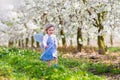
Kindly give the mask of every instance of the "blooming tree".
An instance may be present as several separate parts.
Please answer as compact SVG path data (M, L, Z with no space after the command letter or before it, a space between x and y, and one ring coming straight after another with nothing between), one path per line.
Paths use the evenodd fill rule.
M114 35L114 36L120 32L119 29L120 31L119 23L120 25L120 4L119 0L56 0L15 0L11 1L5 0L3 2L5 3L4 5L0 5L2 6L0 13L1 17L0 18L0 33L2 33L2 35L0 35L2 38L1 41L5 41L5 40L6 36L8 38L6 42L10 42L14 41L15 44L18 39L21 43L20 42L21 46L23 42L25 46L28 45L28 41L32 41L31 42L32 47L34 44L33 36L35 32L40 32L38 31L44 32L45 24L50 23L54 24L56 27L56 33L59 39L62 39L63 44L67 45L66 44L70 41L67 40L73 40L75 45L76 43L78 47L78 49L80 52L84 41L85 40L87 39L89 45L89 43L90 39L97 38L98 46L100 51L104 54L106 53L106 48L105 39L106 41L105 35L115 34ZM112 37L111 39L111 44L112 42ZM6 7L5 5L6 5L8 6ZM3 36L4 36L5 36L4 39Z

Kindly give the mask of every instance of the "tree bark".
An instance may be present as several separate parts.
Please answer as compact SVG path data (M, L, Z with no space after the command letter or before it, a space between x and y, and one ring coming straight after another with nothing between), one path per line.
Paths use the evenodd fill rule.
M40 46L39 42L36 42L36 47L39 48Z
M88 37L87 38L87 45L90 46L90 42L89 33L87 33Z
M107 52L106 46L104 40L104 36L98 36L98 44L99 50L99 54L106 54L106 50Z
M9 42L8 46L11 47L13 47L14 43L13 41L9 41Z
M34 47L34 37L32 35L31 40L31 47Z
M29 38L26 38L26 47L28 47Z
M70 42L70 46L73 47L73 44L71 39Z
M80 53L81 52L82 46L83 46L81 42L83 41L82 37L82 33L81 28L78 27L77 32L77 49Z
M90 43L90 38L88 36L87 40L87 44L89 47Z
M99 47L98 53L101 54L106 54L107 50L107 45L106 47L105 42L104 38L105 38L103 34L99 35L98 36L98 49ZM103 26L101 29L100 25L99 28L98 33L102 30L103 30Z
M66 40L65 35L63 29L61 29L60 34L62 37L62 45L65 46L66 46Z
M24 40L21 40L22 44L22 48L24 48Z
M110 38L110 43L112 47L113 45L113 37L111 33Z
M107 46L106 46L104 38L105 38L103 34L99 35L98 36L98 45L99 49L98 53L101 54L106 54L107 50ZM102 24L103 21L105 16L105 12L102 12L97 14L98 16L98 20L96 20L96 24L98 28L98 33L100 33L104 28L104 26Z
M21 43L19 39L18 42L18 47L21 47Z

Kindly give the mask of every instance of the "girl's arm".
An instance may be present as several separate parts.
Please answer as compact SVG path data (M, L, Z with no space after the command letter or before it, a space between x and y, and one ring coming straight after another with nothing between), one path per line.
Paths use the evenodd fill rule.
M58 42L56 36L55 37L55 44L57 48L58 46Z

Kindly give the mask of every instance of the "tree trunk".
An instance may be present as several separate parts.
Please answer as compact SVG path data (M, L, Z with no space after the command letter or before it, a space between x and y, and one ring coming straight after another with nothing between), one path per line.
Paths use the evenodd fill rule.
M36 47L39 48L40 46L39 42L36 42Z
M110 43L112 47L113 45L113 37L111 33L110 38Z
M81 52L82 46L83 46L82 43L83 39L82 41L82 33L81 28L78 27L77 32L77 50Z
M26 47L28 47L29 38L26 38Z
M90 43L90 38L88 36L87 40L87 44L89 47Z
M60 34L62 37L62 45L65 46L66 46L66 40L65 35L63 29L61 29Z
M13 41L9 41L9 42L8 46L11 47L13 47L14 43Z
M72 38L70 41L70 46L73 47Z
M103 34L103 33L99 35L98 36L98 46L99 50L98 53L101 54L106 54L107 50L107 46L106 46L104 38L105 38ZM96 24L98 28L98 33L102 33L100 32L103 31L104 27L102 24L103 21L105 16L105 12L102 12L97 14L98 16L98 20L96 20Z
M98 49L99 47L98 53L101 54L106 54L107 50L107 46L105 44L104 35L102 34L100 35L98 35ZM98 34L103 28L101 30L99 27Z
M21 40L22 44L22 48L24 48L24 40Z
M34 37L32 35L31 40L31 47L34 47Z
M99 54L106 54L107 50L107 48L104 41L104 37L102 36L98 36L98 44L99 50Z
M14 41L13 44L14 42L14 47L17 47L17 41L15 39Z
M24 44L23 45L23 40L19 40L18 43L18 47L21 47L22 48Z
M21 43L19 39L18 42L18 47L21 47Z
M87 32L88 37L87 38L87 44L89 47L90 43L89 32L88 34Z

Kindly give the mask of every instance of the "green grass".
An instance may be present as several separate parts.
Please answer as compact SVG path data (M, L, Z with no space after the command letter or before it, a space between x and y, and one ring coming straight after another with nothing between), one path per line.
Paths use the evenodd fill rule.
M120 69L118 68L114 68L113 66L100 63L94 63L86 59L77 59L71 58L73 59L67 58L61 58L63 57L59 56L59 66L58 68L54 68L54 66L48 67L47 64L39 59L40 55L40 53L35 51L29 50L23 50L15 48L0 48L0 80L5 79L3 78L14 80L106 80L106 77L102 75L102 74L110 72L114 74L120 74ZM99 75L96 75L97 74Z
M108 47L109 52L120 52L120 47Z

